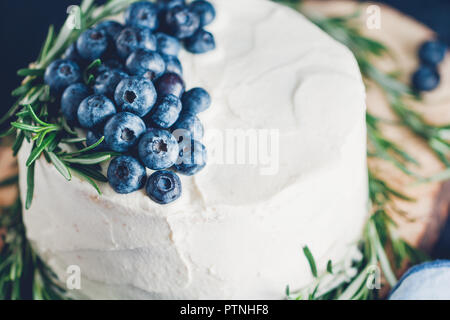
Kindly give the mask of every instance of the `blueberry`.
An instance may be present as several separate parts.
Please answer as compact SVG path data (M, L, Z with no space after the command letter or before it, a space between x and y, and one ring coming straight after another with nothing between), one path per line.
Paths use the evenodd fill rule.
M124 28L124 26L118 22L111 20L107 20L101 22L95 26L95 29L99 30L103 30L110 41L115 41L116 38Z
M117 86L121 80L128 77L128 75L122 71L113 69L114 70L108 70L97 76L94 86L94 92L97 94L101 94L106 96L111 99L114 99L114 93Z
M209 24L214 20L216 16L216 12L213 6L210 2L203 0L197 0L192 2L189 6L191 11L195 12L198 16L200 19L200 26L205 26Z
M105 53L108 48L108 40L106 34L103 30L99 29L88 29L80 35L77 41L77 50L82 58L89 61L93 61L101 57Z
M443 61L446 53L446 49L447 49L445 44L438 41L428 41L424 43L423 43L419 50L419 57L420 59L423 63L428 64L432 66L436 66L438 64Z
M61 98L61 110L63 115L69 124L76 125L78 124L78 118L77 113L79 106L84 99L90 95L90 91L88 87L82 83L73 84L66 88Z
M119 152L123 152L127 151L135 145L136 145L141 135L145 132L146 128L145 124L141 118L131 113L127 112L118 113L109 119L106 124L104 130L105 140L108 146L114 151Z
M177 120L180 114L182 107L181 100L180 102L179 98L173 95L168 95L161 98L156 105L152 114L151 117L152 122L159 127L164 128L168 128L172 126Z
M440 82L440 78L439 74L435 68L427 65L423 65L412 75L412 84L415 89L419 91L430 91L434 90L438 86Z
M128 194L136 191L141 189L145 186L146 180L146 170L144 166L137 160L130 156L121 156L113 159L110 163L108 169L107 175L110 186L119 194Z
M49 85L52 92L59 94L70 85L81 81L81 72L79 66L74 62L70 60L56 60L50 64L45 71L44 80L47 85Z
M206 110L210 107L211 103L211 98L208 92L202 88L194 88L184 93L182 97L183 113L197 114Z
M115 107L112 101L105 96L101 95L93 95L84 99L81 103L78 109L77 113L79 122L82 127L90 129L94 128L104 123L110 117L116 113Z
M205 53L214 50L216 46L214 36L209 32L202 29L199 29L194 35L190 37L185 40L185 46L186 50L192 53L197 54Z
M103 136L103 134L99 132L94 130L94 131L89 130L86 135L86 144L88 147L93 145L99 141ZM98 146L93 149L96 151L104 151L109 149L107 144L106 143L104 139Z
M165 62L166 66L166 72L169 73L173 73L178 74L181 78L183 75L183 69L181 63L177 57L175 56L168 55L164 55L162 56Z
M151 29L142 27L127 27L117 36L116 40L116 44L117 52L121 59L125 59L133 52L139 48L156 51L157 47L156 37L152 33Z
M204 135L204 128L201 122L197 116L189 114L182 114L177 121L172 127L171 129L177 140L177 141L181 142L186 140L201 140Z
M183 39L191 36L197 31L200 26L200 20L198 16L194 12L190 11L187 6L177 5L167 11L166 18L166 22L168 30L172 35L180 39Z
M133 75L138 76L144 77L152 81L153 80L161 76L165 71L166 66L164 60L158 52L142 49L138 49L131 54L126 61L126 66L129 73Z
M176 171L184 175L190 176L194 175L200 171L206 166L207 158L207 152L205 146L201 143L195 140L185 140L179 144L180 149L179 158L174 167Z
M186 4L185 0L157 0L156 6L157 5L159 9L158 17L160 23L159 30L165 33L169 33L166 21L167 13L168 10L176 6L185 6Z
M131 26L146 27L152 30L158 29L158 9L157 5L147 1L141 1L131 4L133 5L129 6L125 13L125 20L127 25Z
M149 113L152 109L157 99L157 94L154 86L152 82L144 78L135 77L131 77L122 80L117 86L115 92L115 101L121 111L130 112L142 117Z
M180 178L174 173L170 171L157 171L150 176L147 183L146 188L147 195L154 201L158 203L163 205L168 204L175 201L181 197L182 191L182 187Z
M150 128L142 137L138 145L138 152L141 160L147 168L155 170L167 169L173 166L176 162L178 158L179 148L177 141L171 133L165 130Z
M183 80L177 73L165 73L165 74L156 80L155 85L158 95L159 96L164 96L172 94L180 98L183 94L185 90L185 85Z
M154 35L156 36L157 44L157 51L163 55L176 56L178 55L180 50L181 50L181 45L180 41L176 38L161 32Z

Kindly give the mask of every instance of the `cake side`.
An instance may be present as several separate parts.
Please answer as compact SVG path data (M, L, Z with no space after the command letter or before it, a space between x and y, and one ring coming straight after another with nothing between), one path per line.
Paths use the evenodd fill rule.
M308 245L314 253L320 268L324 268L328 259L340 260L348 254L350 246L358 240L367 212L367 181L364 88L355 60L349 51L335 42L296 12L267 1L257 0L213 0L219 18L210 28L216 36L218 49L198 58L183 52L179 58L185 66L186 84L205 87L213 97L213 107L201 116L206 132L205 143L211 151L218 142L210 132L232 129L276 130L279 134L278 172L264 176L258 166L211 163L197 177L183 177L184 194L178 201L167 206L160 206L148 199L142 191L125 196L116 194L106 185L100 186L104 194L99 197L89 185L76 177L69 183L42 159L36 163L35 196L32 208L24 216L29 238L62 280L67 277L66 270L69 265L81 266L83 294L92 298L162 299L233 298L282 298L285 286L300 287L311 280L308 264L301 253L301 245ZM26 190L24 158L27 152L25 147L19 156L21 191Z

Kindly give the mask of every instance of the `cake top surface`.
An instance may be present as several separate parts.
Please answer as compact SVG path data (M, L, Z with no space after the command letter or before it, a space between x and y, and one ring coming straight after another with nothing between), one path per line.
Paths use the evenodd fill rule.
M183 50L180 54L187 89L194 87L204 87L212 96L212 108L199 116L205 127L204 143L208 150L208 164L205 169L194 177L182 177L183 195L177 202L168 206L174 209L196 204L200 206L219 205L244 205L262 201L277 195L321 168L333 165L333 159L340 157L346 146L346 139L364 113L364 88L356 62L350 51L333 40L296 11L266 0L213 0L218 17L207 29L215 35L217 47L214 51L200 55L193 55ZM137 198L144 208L158 206L144 199L144 191L122 197L111 190L105 190L105 196L134 204ZM244 164L240 164L234 153L238 153L234 135L247 140L251 136L258 136L257 142L245 147Z

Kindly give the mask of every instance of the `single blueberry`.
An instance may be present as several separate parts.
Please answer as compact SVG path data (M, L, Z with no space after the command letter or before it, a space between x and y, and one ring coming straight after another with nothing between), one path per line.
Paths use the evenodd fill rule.
M187 38L191 36L197 31L200 26L200 20L198 16L193 12L189 10L188 6L177 5L167 11L166 18L166 22L168 30L170 34L180 39Z
M142 49L138 49L131 54L126 61L126 66L129 73L136 76L144 77L152 81L157 78L161 76L165 71L166 67L164 60L158 52Z
M180 151L179 154L179 158L173 168L178 172L184 175L190 176L194 175L202 170L206 166L207 160L207 151L205 146L201 143L195 140L185 140L179 144Z
M77 50L82 58L89 61L93 61L100 58L105 53L108 48L108 40L106 34L103 30L99 29L88 29L81 34L77 41Z
M156 37L152 33L151 29L142 27L127 27L117 36L116 40L116 44L117 52L120 58L125 59L133 52L139 48L148 50L152 51L156 51L157 47Z
M180 198L182 191L182 187L180 178L173 172L163 170L165 171L158 171L152 174L149 178L146 186L146 190L147 194L151 199L159 204L165 205L173 202Z
M125 20L127 25L131 26L146 27L152 30L158 29L158 6L153 3L146 1L139 1L141 2L136 2L129 6L125 13Z
M103 30L110 41L115 41L116 38L124 28L124 26L118 22L116 21L111 20L107 20L101 22L95 26L95 29L99 30Z
M419 58L424 64L428 64L432 66L436 66L443 61L447 50L446 46L444 43L437 41L428 41L423 43L419 50Z
M106 96L111 99L114 99L115 90L117 86L121 80L129 76L125 73L116 69L108 70L99 75L96 79L94 85L94 92L97 94L101 94Z
M159 22L159 28L158 30L167 34L169 31L166 20L167 12L170 9L178 5L185 6L186 4L185 0L157 0L156 5L158 6L159 10L158 16Z
M189 114L181 114L181 115L175 124L171 128L172 133L176 138L179 143L186 140L198 140L198 141L202 139L204 135L204 128L201 122L196 115Z
M157 126L161 128L165 128L166 129L172 126L177 120L179 116L182 109L182 105L180 99L173 95L167 95L160 98L155 107L151 117L152 122Z
M139 139L146 129L145 124L142 119L134 114L127 112L122 112L116 114L107 121L104 130L105 140L108 146L114 151L119 152L123 152L127 151L135 145L136 145Z
M178 55L180 50L181 50L181 45L180 41L176 38L171 36L160 32L155 34L155 35L157 42L157 51L163 55L176 56Z
M173 166L176 162L178 158L179 148L177 141L173 135L169 131L151 128L147 130L147 131L141 138L138 145L138 152L141 160L147 168L155 170L167 169Z
M164 55L162 56L165 62L166 66L166 72L169 73L173 73L178 74L181 78L183 75L183 70L182 65L178 58L176 56L168 55Z
M438 87L440 80L440 75L434 67L426 65L422 65L412 76L412 84L415 89L419 91L431 91Z
M202 88L194 88L184 93L182 97L183 113L197 114L206 110L210 107L211 103L211 98L208 92Z
M90 90L85 84L81 83L73 84L66 88L61 98L61 110L63 115L69 124L74 125L78 125L78 118L77 114L79 106L84 99L90 95Z
M70 85L81 81L81 72L79 66L74 62L70 60L64 60L60 59L52 62L47 68L45 72L44 79L45 83L50 86L50 88L54 93L59 94Z
M203 29L199 29L195 34L185 40L185 46L186 50L192 53L196 54L200 54L208 52L214 50L216 46L214 36L209 32Z
M95 144L103 137L103 133L101 133L95 130L88 130L86 136L86 143L87 147L89 147ZM105 151L109 149L107 144L105 140L103 140L98 146L93 149L93 150L98 151Z
M115 100L118 107L122 111L130 112L142 117L150 112L155 104L157 99L157 94L153 83L147 79L138 77L131 77L122 80L117 86L115 92Z
M216 12L213 5L209 2L204 0L197 0L192 2L189 6L190 10L196 13L200 19L200 26L205 26L209 24L214 20L216 16Z
M90 129L94 128L104 123L109 118L116 113L116 109L112 101L105 96L101 95L93 95L84 99L81 103L78 109L77 113L79 122L82 127Z
M121 156L113 159L110 163L108 169L107 175L110 186L119 194L128 194L136 191L141 189L145 186L146 180L146 170L144 166L136 159L130 156Z
M155 85L158 96L164 96L172 94L180 98L183 94L185 90L185 85L183 80L177 73L166 73L156 80Z

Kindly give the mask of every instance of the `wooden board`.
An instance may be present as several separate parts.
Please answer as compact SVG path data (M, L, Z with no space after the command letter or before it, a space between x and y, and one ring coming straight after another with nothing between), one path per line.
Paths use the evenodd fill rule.
M373 3L359 3L352 1L306 1L305 9L311 12L318 12L327 16L339 16L352 14L359 9L362 14L359 19L362 32L369 37L381 41L389 48L393 56L375 61L378 67L386 71L400 71L405 82L409 81L411 75L418 66L417 49L424 41L435 37L432 31L425 26L411 18L385 5ZM413 178L409 177L401 172L391 164L381 160L372 160L368 163L378 176L389 182L390 186L415 199L415 203L398 200L394 201L398 208L408 213L408 217L415 221L411 222L393 215L399 226L399 232L408 242L425 250L429 250L436 242L447 217L450 200L450 182L445 183L415 184ZM420 166L410 166L410 170L424 177L429 177L441 171L445 168L423 141L412 134L408 129L395 125L383 124L382 129L384 135L397 144L419 161ZM429 123L439 125L450 124L450 58L447 56L440 69L442 82L438 89L424 96L424 102L411 102L411 107L421 113ZM371 113L384 119L396 120L396 117L390 108L383 93L376 86L372 86L367 89L367 106ZM368 17L367 7L374 4L380 7L381 29L370 29L365 26Z

